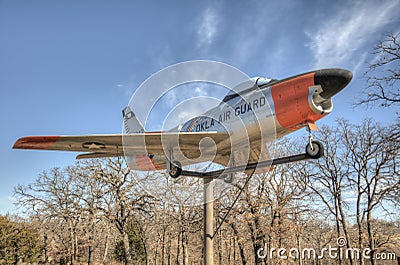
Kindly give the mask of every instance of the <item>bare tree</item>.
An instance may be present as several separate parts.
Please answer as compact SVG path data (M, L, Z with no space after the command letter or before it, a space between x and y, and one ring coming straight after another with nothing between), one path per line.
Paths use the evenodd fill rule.
M367 87L363 90L366 96L358 101L357 104L370 104L376 102L385 107L400 103L400 89L399 85L400 75L400 33L394 34L392 33L388 33L384 40L379 41L371 53L376 56L371 64L370 64L366 73L367 81Z
M122 236L124 250L125 264L127 265L132 264L133 260L128 231L130 223L134 222L138 226L138 214L148 212L148 207L152 200L151 196L141 190L141 189L129 168L124 163L123 157L114 159L100 160L87 160L84 166L84 175L92 181L98 182L102 192L98 196L99 202L96 207L98 211L104 215L111 223L113 223Z
M299 174L304 168L304 164L299 163L288 166L277 166L271 169L267 172L257 172L250 183L244 187L243 192L231 212L231 216L227 218L227 222L237 240L241 263L245 264L250 261L250 254L253 258L254 264L273 264L283 261L278 259L274 260L269 260L267 256L261 259L258 255L260 249L275 247L278 248L286 246L294 247L290 244L294 238L291 232L296 230L298 224L296 218L305 211L305 205L301 203L308 194L303 174ZM237 183L232 189L232 193L227 194L232 198L224 198L220 205L221 214L228 210L231 205L233 199L243 187L243 183ZM293 143L283 140L279 142L277 153L281 155L285 153L293 151Z
M352 125L342 120L339 124L344 134L344 142L346 149L350 151L348 159L351 163L352 174L350 175L349 180L354 188L356 196L356 211L359 234L358 242L360 249L363 245L363 223L365 222L367 227L368 246L371 250L372 257L376 252L375 238L373 232L373 211L377 208L383 205L384 201L388 199L390 193L397 189L398 181L393 171L397 163L399 150L397 145L390 141L387 134L388 130L378 124L367 119L360 125ZM371 258L371 264L375 264L375 260Z
M60 244L57 248L59 251L59 258L67 261L72 264L75 263L78 257L78 234L81 228L80 223L82 219L79 200L82 194L80 190L75 188L73 184L75 180L73 175L68 174L64 171L58 168L54 168L48 172L44 172L37 178L36 182L25 187L20 185L15 188L15 194L18 204L28 209L29 213L33 213L36 217L43 221L54 222L53 224L59 226L53 234L58 237Z
M343 233L346 239L347 248L351 248L351 240L346 218L346 204L344 200L344 194L349 191L349 185L348 178L350 174L350 164L348 160L348 151L342 143L343 135L342 129L338 127L332 127L324 126L319 133L319 138L323 141L325 148L325 153L324 157L315 162L307 162L308 170L305 172L309 179L308 185L329 212L334 219L336 231L336 238L340 237ZM343 260L339 256L339 264L342 264ZM350 264L353 264L353 260L350 256Z

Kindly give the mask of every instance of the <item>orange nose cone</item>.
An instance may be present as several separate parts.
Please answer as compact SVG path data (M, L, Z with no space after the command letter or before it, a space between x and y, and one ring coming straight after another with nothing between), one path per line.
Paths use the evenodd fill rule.
M342 90L352 79L353 75L350 71L343 69L323 69L315 71L314 77L314 81L315 85L321 85L323 92L319 95L326 99L330 98Z

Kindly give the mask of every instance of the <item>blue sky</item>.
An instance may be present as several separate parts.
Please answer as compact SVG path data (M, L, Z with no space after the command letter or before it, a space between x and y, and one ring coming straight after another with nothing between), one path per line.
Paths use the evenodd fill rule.
M400 32L400 0L378 1L141 1L89 1L44 1L0 0L0 116L2 123L0 147L0 215L14 209L11 198L14 185L31 183L40 172L55 166L63 167L74 163L76 154L68 153L12 150L11 146L17 138L27 135L74 135L100 133L120 133L122 128L121 111L128 103L132 93L144 80L157 71L172 64L188 60L203 59L220 61L238 68L250 76L265 76L279 79L318 68L331 67L342 67L353 71L354 79L348 87L334 98L334 112L318 123L329 124L339 117L345 117L356 123L368 116L386 123L393 119L397 109L379 109L351 108L365 84L363 77L367 64L375 58L369 54L373 46L386 32ZM196 95L207 95L211 93L205 87L203 91L195 90ZM178 93L171 97L175 103L182 99Z

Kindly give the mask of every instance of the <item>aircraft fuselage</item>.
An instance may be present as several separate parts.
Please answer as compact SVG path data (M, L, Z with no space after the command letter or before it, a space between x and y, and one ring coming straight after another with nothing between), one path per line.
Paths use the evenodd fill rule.
M326 69L307 73L282 80L259 85L256 81L253 87L248 88L242 92L232 94L218 106L197 117L193 118L181 125L173 129L173 131L190 132L216 131L220 132L227 131L233 135L237 134L242 135L246 132L250 134L258 126L262 126L263 133L272 137L278 138L295 131L308 125L312 126L315 122L328 114L332 111L332 97L347 85L351 78L351 72L341 69Z

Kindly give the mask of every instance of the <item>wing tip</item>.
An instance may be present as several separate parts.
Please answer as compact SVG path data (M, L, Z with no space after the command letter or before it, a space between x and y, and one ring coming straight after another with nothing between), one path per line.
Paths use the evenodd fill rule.
M30 149L45 150L47 149L61 137L59 136L26 136L28 137L23 137L18 139L14 144L12 148L15 149Z

